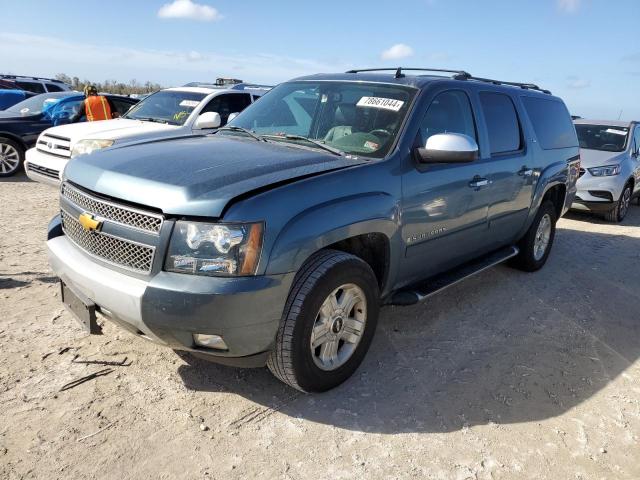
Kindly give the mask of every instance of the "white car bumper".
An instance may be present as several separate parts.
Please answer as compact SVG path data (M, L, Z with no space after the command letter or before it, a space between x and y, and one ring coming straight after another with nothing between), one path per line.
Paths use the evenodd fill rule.
M35 148L31 148L26 152L25 161L25 170L28 177L35 181L57 187L60 185L62 172L70 159L41 152Z

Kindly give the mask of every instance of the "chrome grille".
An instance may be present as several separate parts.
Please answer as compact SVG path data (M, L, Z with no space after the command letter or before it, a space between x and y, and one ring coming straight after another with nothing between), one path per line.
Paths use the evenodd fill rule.
M61 209L61 215L63 230L69 239L75 243L78 247L90 254L102 259L107 262L142 273L147 273L151 271L155 251L154 247L140 244L95 231L91 232L84 229L76 218Z
M129 227L134 228L148 232L159 234L163 223L163 218L159 215L144 212L96 198L83 192L67 183L63 183L61 191L61 195L80 208L104 218Z
M36 147L38 151L60 157L69 158L71 154L70 138L47 134L43 134L38 138Z

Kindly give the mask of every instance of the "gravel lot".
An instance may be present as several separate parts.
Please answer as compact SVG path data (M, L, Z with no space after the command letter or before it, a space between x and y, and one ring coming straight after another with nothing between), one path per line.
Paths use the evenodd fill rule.
M640 207L634 206L623 225L610 225L586 215L572 215L560 221L554 249L545 269L533 275L500 266L464 282L415 307L385 307L371 351L355 376L335 391L320 395L302 395L277 382L266 369L240 370L213 365L171 352L106 324L104 336L87 337L60 304L57 280L48 268L44 239L47 222L57 210L57 191L19 176L0 183L0 478L84 479L105 478L220 478L339 479L343 478L508 479L640 479ZM108 374L62 392L60 387L75 379L108 368ZM104 365L99 362L122 362L127 366Z

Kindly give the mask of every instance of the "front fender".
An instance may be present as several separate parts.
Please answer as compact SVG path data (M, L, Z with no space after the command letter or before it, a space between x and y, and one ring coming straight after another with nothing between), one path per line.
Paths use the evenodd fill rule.
M389 240L391 265L396 264L398 242L394 240L399 231L399 210L395 198L385 192L372 192L337 199L305 209L287 222L278 235L270 253L267 274L278 272L284 273L297 271L307 258L317 251L327 246L350 237L371 233L383 233Z

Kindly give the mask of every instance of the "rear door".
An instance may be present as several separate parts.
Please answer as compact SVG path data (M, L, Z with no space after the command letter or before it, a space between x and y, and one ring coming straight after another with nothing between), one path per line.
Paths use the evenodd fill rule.
M407 283L434 275L481 254L486 250L487 236L487 212L489 203L487 173L487 166L482 160L469 163L420 165L416 162L403 176L402 232L405 249L402 272L403 283ZM419 134L419 144L424 145L430 136L440 133L463 133L478 141L476 118L468 94L461 90L443 90L435 96L424 115Z
M489 167L488 177L490 184L489 192L488 225L492 246L496 248L513 242L525 224L531 204L536 180L533 151L527 148L521 119L511 96L504 93L493 91L480 91L478 94L489 147L489 157L484 159Z

